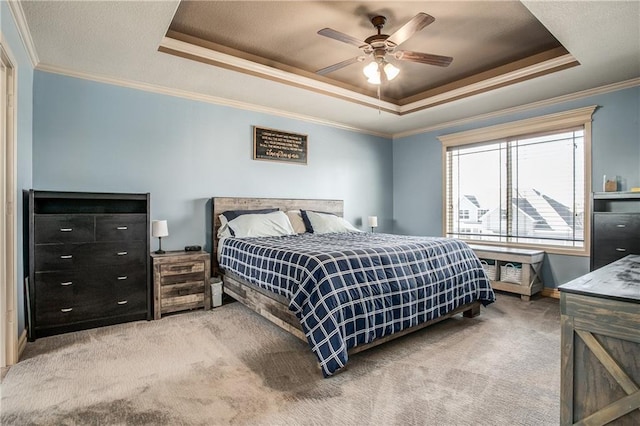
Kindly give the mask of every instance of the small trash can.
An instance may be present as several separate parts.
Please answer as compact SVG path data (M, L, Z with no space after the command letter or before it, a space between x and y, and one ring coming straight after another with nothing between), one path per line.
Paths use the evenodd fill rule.
M210 279L211 290L212 304L212 308L218 307L222 305L223 283L221 279L216 277Z

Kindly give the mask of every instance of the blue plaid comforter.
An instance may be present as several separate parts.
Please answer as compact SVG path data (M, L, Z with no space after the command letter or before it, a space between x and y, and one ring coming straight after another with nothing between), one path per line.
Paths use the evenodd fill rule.
M479 260L466 243L454 239L366 233L304 234L279 237L245 238L227 238L222 243L219 262L222 269L231 272L260 287L281 295L290 301L289 308L298 318L312 350L318 358L325 378L347 364L349 349L441 316L464 304L479 300L486 306L495 300L495 296Z

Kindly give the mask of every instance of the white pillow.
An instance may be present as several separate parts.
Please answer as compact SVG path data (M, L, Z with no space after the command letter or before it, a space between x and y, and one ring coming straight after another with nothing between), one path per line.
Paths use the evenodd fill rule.
M238 238L251 237L262 237L275 236L294 235L294 230L286 214L282 210L270 213L264 214L248 214L239 216L228 222L228 226L233 230L234 236Z
M220 222L220 226L218 229L217 237L219 239L232 236L231 233L230 229L228 225L228 221L224 215L220 214L219 217Z
M307 216L312 226L314 233L318 234L331 233L358 232L363 232L356 228L343 218L330 214L317 213L310 211L306 211Z
M300 210L292 210L286 212L287 215L293 228L295 233L301 234L306 232L306 228L304 224Z

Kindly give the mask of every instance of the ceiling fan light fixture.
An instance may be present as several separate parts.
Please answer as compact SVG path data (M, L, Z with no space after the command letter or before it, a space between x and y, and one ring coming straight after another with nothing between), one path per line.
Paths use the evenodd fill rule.
M384 67L384 71L386 76L389 81L393 80L399 74L400 70L392 64L391 63L387 63Z
M363 72L365 76L369 79L376 77L377 77L379 81L379 68L378 63L374 61L368 64L363 68Z

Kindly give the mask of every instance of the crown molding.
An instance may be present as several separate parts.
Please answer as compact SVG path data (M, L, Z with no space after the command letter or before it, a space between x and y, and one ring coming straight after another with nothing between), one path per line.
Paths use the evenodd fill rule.
M30 59L33 69L38 65L39 61L37 53L24 13L21 3L17 0L6 0L15 22L21 39Z
M261 64L256 62L176 39L165 36L159 46L160 51L224 67L248 74L257 76L282 83L347 100L374 108L378 108L397 115L400 111L398 105L366 95L313 79L308 77Z
M376 132L343 124L338 122L320 119L310 116L288 112L276 109L234 100L177 89L146 83L94 74L75 71L57 66L39 63L36 67L35 70L81 79L154 93L224 106L282 117L322 125L359 133L391 139L393 135L386 133Z
M563 55L549 58L550 59L539 61L535 61L530 65L517 68L511 71L498 74L494 76L488 76L480 81L473 83L466 84L461 87L447 91L441 94L428 97L424 99L404 105L400 108L400 115L404 115L413 112L430 107L460 99L518 82L532 78L536 76L543 75L568 67L577 65L575 58L569 53ZM521 62L529 62L532 58L527 58Z
M490 119L550 106L576 100L638 86L640 86L640 77L599 87L552 98L519 106L457 120L450 121L427 127L405 132L396 133L392 135L392 139L397 139L424 133L445 129L478 121Z
M531 118L485 127L445 135L437 136L441 142L443 147L457 146L475 143L482 141L489 141L508 137L513 135L528 134L535 132L542 132L582 125L587 122L590 122L593 113L598 106L594 105L591 106L540 116L536 116Z

